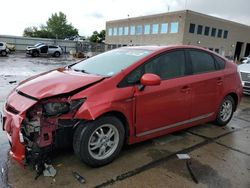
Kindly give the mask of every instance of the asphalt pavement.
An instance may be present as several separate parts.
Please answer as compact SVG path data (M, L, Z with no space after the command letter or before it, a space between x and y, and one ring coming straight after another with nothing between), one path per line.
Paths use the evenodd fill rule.
M57 171L57 175L54 178L41 176L35 181L35 171L30 167L21 168L16 162L8 157L9 145L5 133L0 129L0 164L1 166L0 187L15 187L13 188L30 187L42 188L51 187L158 187L211 187L216 188L243 187L250 188L250 96L244 96L239 108L228 126L224 127L219 127L212 124L204 124L179 132L137 144L124 147L119 157L112 163L103 167L97 168L92 168L85 165L74 155L72 150L57 152L54 157L52 163ZM26 57L25 54L15 54L8 57L0 57L0 104L1 110L8 93L22 80L33 75L59 67L65 66L77 60L67 56L59 58L36 58ZM82 184L73 176L72 172L76 172L86 180L86 183ZM175 154L188 154L191 158L187 160L180 160Z

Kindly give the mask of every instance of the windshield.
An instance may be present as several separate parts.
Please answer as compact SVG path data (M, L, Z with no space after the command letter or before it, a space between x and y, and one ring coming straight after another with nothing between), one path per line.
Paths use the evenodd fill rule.
M80 62L72 66L71 68L77 71L80 71L92 74L96 74L106 76L111 76L117 73L131 65L137 61L148 55L151 51L147 50L139 49L124 49L120 48L122 49L117 49L109 51L93 57Z
M37 47L43 45L43 43L38 43L33 46Z

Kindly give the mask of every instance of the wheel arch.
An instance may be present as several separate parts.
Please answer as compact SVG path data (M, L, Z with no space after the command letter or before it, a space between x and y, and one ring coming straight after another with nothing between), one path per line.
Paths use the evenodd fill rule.
M229 96L231 96L234 100L235 104L234 109L234 111L236 111L238 104L239 100L238 96L235 92L231 92L229 93L224 97Z
M60 55L61 55L61 52L57 50L57 51L56 50L53 54L55 55L57 53Z

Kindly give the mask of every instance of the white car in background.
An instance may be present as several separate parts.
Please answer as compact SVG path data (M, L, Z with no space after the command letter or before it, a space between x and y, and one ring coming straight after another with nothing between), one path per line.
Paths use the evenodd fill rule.
M5 42L0 42L0 56L7 56L7 55L9 51L7 47Z
M51 55L55 57L60 57L60 56L63 52L63 51L61 47L57 45L53 45L39 44L38 46L38 44L32 47L30 46L29 45L26 49L26 53L27 55L31 55L33 57L37 57L41 55L47 55L45 56Z
M249 64L250 62L250 58L243 60L242 63L247 64Z
M245 63L247 64L242 64L238 66L238 71L239 71L242 84L243 88L243 93L249 95L250 95L250 63Z
M241 61L243 63L250 63L250 55L246 57L243 57Z

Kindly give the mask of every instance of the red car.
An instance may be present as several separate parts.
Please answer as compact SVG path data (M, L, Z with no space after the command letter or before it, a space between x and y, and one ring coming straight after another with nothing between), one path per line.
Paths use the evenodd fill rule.
M7 133L11 146L10 153L14 159L21 162L25 161L40 166L46 161L50 153L55 149L73 145L74 152L88 165L96 167L109 163L117 157L123 145L135 143L191 127L202 123L214 121L217 125L224 126L229 122L241 99L242 93L242 88L236 65L219 55L205 49L192 46L179 45L181 46L152 47L148 46L119 48L93 57L67 67L54 70L32 77L20 83L9 95L3 111L3 128Z

